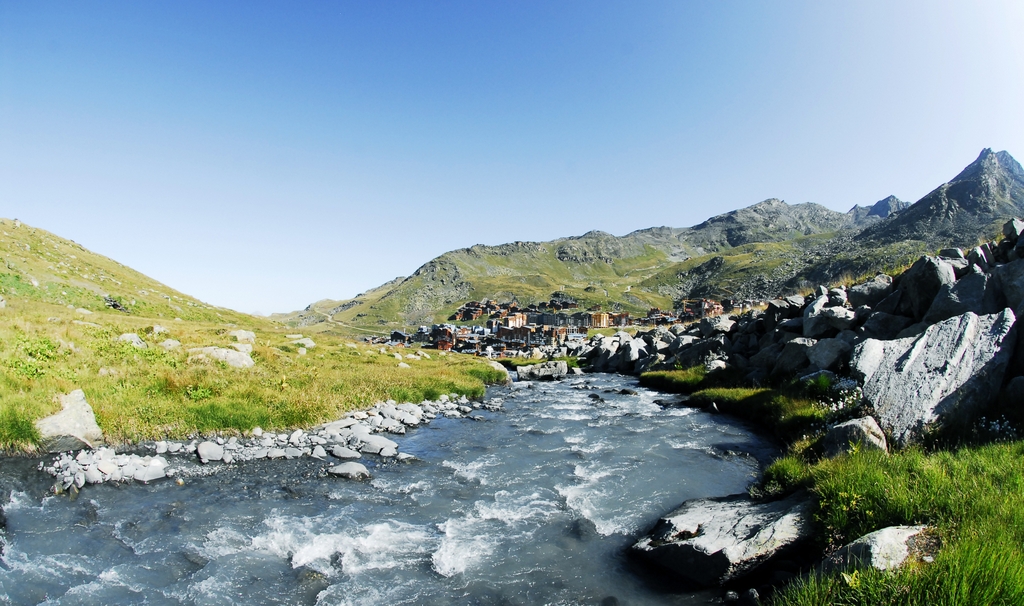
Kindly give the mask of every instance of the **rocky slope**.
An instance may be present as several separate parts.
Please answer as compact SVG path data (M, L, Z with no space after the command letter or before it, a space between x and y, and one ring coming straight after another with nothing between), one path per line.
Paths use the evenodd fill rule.
M446 253L422 265L411 277L398 279L349 300L317 302L301 312L274 316L291 325L354 332L388 330L445 321L463 301L487 298L505 300L515 296L523 303L546 300L557 294L574 297L585 306L600 304L606 309L645 313L648 307L673 308L686 298L767 298L785 290L795 291L846 277L899 269L930 249L948 245L972 245L992 234L1003 217L1024 214L1024 171L1008 153L984 150L979 158L956 177L911 206L891 195L869 206L856 206L845 214L811 203L790 205L776 198L726 213L689 228L653 227L619 237L597 231L547 242L517 242L496 246L479 245Z

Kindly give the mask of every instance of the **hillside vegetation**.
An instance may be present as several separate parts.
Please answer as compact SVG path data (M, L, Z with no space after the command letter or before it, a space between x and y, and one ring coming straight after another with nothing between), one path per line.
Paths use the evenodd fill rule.
M115 443L165 437L181 438L199 432L300 427L335 419L342 413L388 399L418 401L444 394L482 395L486 381L497 379L495 371L483 363L461 355L402 358L409 368L400 368L394 350L369 347L329 335L317 336L316 345L303 356L288 334L294 332L278 323L211 306L173 290L133 270L47 232L7 220L0 220L0 294L4 301L0 321L0 449L31 449L38 439L33 421L60 410L57 395L83 389L108 440ZM189 349L213 346L230 348L236 339L227 334L239 328L257 333L251 356L256 363L253 368L234 368L190 354ZM144 350L118 339L124 333L135 333L148 345ZM158 345L169 338L181 343L169 351Z
M522 305L547 300L555 296L570 296L584 305L643 314L651 307L670 309L691 298L766 299L821 283L838 282L903 266L925 252L948 246L973 246L996 231L1004 217L1024 215L1024 170L1008 153L986 150L958 175L911 206L891 196L869 206L856 206L845 214L811 203L791 205L775 198L715 217L689 228L653 227L619 237L597 231L547 242L517 242L496 246L479 245L446 253L422 265L411 277L400 278L348 300L327 300L312 304L306 310L273 316L292 326L344 334L380 333L446 321L463 302L488 298L503 301L516 297Z

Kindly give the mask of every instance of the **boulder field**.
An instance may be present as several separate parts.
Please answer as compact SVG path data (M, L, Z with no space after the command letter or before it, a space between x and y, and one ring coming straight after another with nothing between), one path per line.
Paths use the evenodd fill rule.
M808 296L792 295L771 300L766 308L734 316L707 318L688 326L660 327L634 335L594 336L577 354L590 370L638 374L648 371L704 366L709 373L730 370L752 384L825 375L836 381L844 374L860 384L867 415L828 427L821 443L823 456L834 458L857 447L882 450L921 443L932 431L969 426L983 413L998 413L1000 392L1015 401L1024 395L1024 338L1018 338L1018 320L1024 309L1024 221L1013 219L1004 224L1003 239L968 250L946 249L933 256L924 256L898 276L880 275L849 287L818 287ZM745 495L688 501L664 517L632 547L635 554L699 586L717 586L754 573L813 540L810 498L802 492L778 500L758 500ZM851 542L819 564L819 570L894 569L910 559L929 562L934 542L924 526L884 528Z

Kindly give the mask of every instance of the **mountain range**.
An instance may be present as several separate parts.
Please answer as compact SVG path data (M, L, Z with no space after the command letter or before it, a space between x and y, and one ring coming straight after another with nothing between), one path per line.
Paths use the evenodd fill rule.
M645 313L649 307L672 308L691 297L764 299L785 292L902 267L924 252L948 246L970 247L993 236L1006 216L1024 216L1024 168L1008 153L984 149L978 158L952 179L911 205L891 195L869 206L856 206L844 214L813 203L789 204L775 198L713 217L691 228L654 227L619 236L597 231L545 242L516 242L495 246L479 245L447 252L423 264L410 277L401 277L347 300L320 300L301 311L271 316L290 325L353 333L372 333L446 321L464 301L485 299L508 300L515 296L522 304L569 296L585 306L601 305L603 309Z

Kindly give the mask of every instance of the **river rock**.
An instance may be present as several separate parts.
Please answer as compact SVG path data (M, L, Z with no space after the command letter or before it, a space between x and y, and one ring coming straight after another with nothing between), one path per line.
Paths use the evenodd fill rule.
M535 380L552 380L564 378L568 372L568 364L564 361L550 361L539 364L523 366L519 367L518 371L520 380L530 381Z
M197 455L201 462L206 463L212 461L221 461L224 455L224 450L222 446L210 441L204 441L197 446Z
M103 434L96 421L94 413L82 390L76 390L60 397L62 411L34 422L40 437L40 447L47 452L57 452L90 448L103 443Z
M389 449L397 451L398 443L379 435L372 435L362 435L358 437L362 443L359 448L362 453L379 454L384 450Z
M720 585L749 573L758 567L791 551L813 537L811 502L805 493L797 493L785 499L769 502L755 502L746 495L691 500L661 519L649 535L635 544L633 550L655 563L701 586Z
M341 459L356 459L361 458L362 455L357 451L341 446L335 446L332 450L331 454L335 457Z
M371 476L365 466L356 462L345 462L332 467L327 471L331 475L351 479L366 479Z
M891 526L868 534L841 548L823 561L820 568L824 573L829 573L868 568L873 568L883 571L896 569L903 565L917 548L917 540L927 526Z
M852 451L857 448L868 450L888 451L885 435L874 418L869 416L861 418L854 419L838 424L829 429L823 440L823 446L826 456L832 458Z
M868 339L857 345L851 357L851 370L864 382L864 399L874 408L881 427L901 445L920 439L927 427L935 423L951 423L967 421L980 409L992 401L1001 385L1016 340L1014 312L1006 309L997 314L978 316L970 312L930 326L920 336L884 341Z

